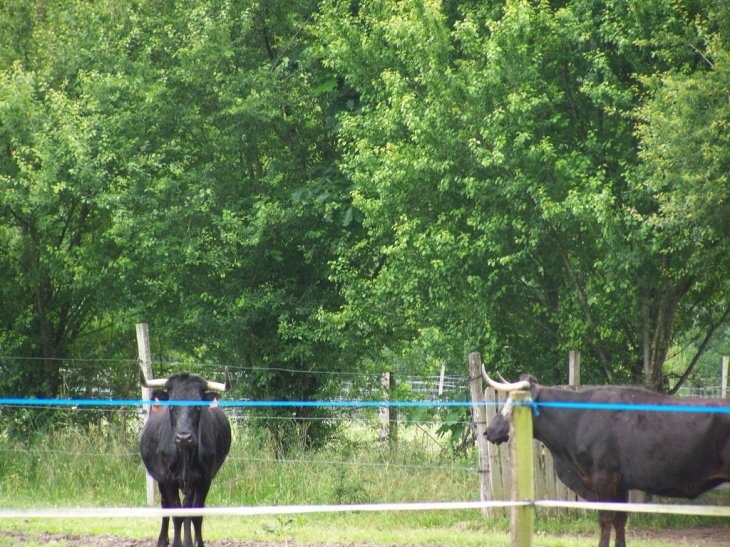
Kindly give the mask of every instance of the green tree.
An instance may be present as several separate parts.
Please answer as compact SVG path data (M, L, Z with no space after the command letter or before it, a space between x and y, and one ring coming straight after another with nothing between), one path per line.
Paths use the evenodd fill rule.
M152 328L162 334L170 348L201 358L240 365L238 394L257 399L310 400L324 395L333 377L305 373L314 370L336 370L344 366L336 347L319 331L319 310L339 306L339 297L328 277L335 244L356 227L344 178L338 172L326 92L322 90L319 64L307 58L305 48L313 5L306 2L206 2L195 7L177 6L160 14L150 7L138 23L148 48L135 62L146 66L145 80L154 84L155 123L148 124L145 137L159 155L161 168L154 173L154 185L138 177L136 191L125 194L125 222L120 224L120 238L140 242L133 259L148 287L136 294L145 298L144 308ZM308 420L318 409L295 409L307 444L326 437L328 423ZM272 420L271 429L287 443L281 420ZM267 409L269 415L283 410Z
M689 74L665 74L651 82L655 89L653 97L641 111L643 122L639 129L641 140L641 157L645 162L639 175L657 202L656 212L643 220L656 250L657 260L661 262L661 283L654 286L655 295L647 296L647 307L665 304L660 312L666 315L663 328L645 334L658 340L651 348L664 358L674 342L690 343L695 349L682 376L682 382L688 378L717 330L726 325L730 314L728 273L730 269L730 220L728 216L730 204L730 187L728 177L730 166L730 74L727 49L719 36L715 35L704 57L708 70ZM661 370L648 366L646 370L648 385L657 386L661 381ZM649 354L645 360L650 366L657 357Z
M708 45L694 22L707 23L702 5L693 9L664 2L570 2L559 5L514 1L473 4L419 2L396 5L384 1L349 5L325 1L318 25L323 62L361 94L362 109L342 113L343 167L354 184L354 204L363 212L366 237L343 252L336 268L347 303L331 320L337 325L350 327L374 344L405 348L428 347L431 354L446 355L461 369L467 352L479 349L504 372L536 371L544 381L562 381L567 349L583 349L586 382L635 381L644 377L644 354L649 354L648 369L660 372L668 344L682 335L688 323L670 319L671 303L663 299L667 272L661 247L644 220L659 210L650 188L635 178L638 140L634 130L641 102L652 96L640 77L658 74L706 72L701 52ZM682 315L707 303L698 292L684 290L680 295Z
M41 358L43 367L13 365L2 378L8 393L38 396L57 396L61 383L61 358L68 356L81 336L99 327L98 320L104 312L117 309L120 287L118 280L122 251L112 236L114 206L122 181L119 177L117 160L106 138L104 124L86 97L70 97L64 89L53 89L39 76L16 65L0 76L0 136L5 152L0 163L0 267L3 281L0 291L0 320L3 327L0 337L4 353Z
M222 361L238 365L238 395L257 398L311 399L322 395L332 379L306 371L343 367L336 344L322 332L317 315L339 305L339 297L329 278L329 262L338 243L358 228L357 213L349 206L348 182L338 173L332 111L346 107L346 98L327 83L329 76L306 52L313 2L219 2L213 0L192 5L64 2L18 3L33 18L27 33L14 24L5 28L6 35L21 36L24 41L2 52L16 67L5 66L2 136L9 152L1 171L6 188L30 188L4 196L1 226L7 253L1 267L14 275L2 288L2 300L24 305L3 306L3 346L9 354L31 355L30 340L45 331L37 325L41 312L31 297L35 278L54 287L53 296L59 307L66 301L80 315L62 342L52 348L51 357L68 356L81 349L84 335L107 348L123 323L132 337L134 321L147 321L167 356ZM74 244L59 243L66 254L54 253L54 267L31 272L19 269L17 257L28 247L21 239L24 207L31 213L30 190L46 216L36 230L39 253L46 253L62 234ZM47 395L56 395L57 385L48 384ZM75 239L71 227L85 230ZM317 436L309 431L305 443Z

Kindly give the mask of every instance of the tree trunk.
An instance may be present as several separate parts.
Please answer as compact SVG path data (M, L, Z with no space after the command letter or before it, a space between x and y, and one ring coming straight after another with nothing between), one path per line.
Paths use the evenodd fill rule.
M645 387L654 391L663 392L663 366L674 339L673 328L681 300L687 293L692 284L686 277L682 277L672 286L666 286L658 293L648 292L642 307L643 317L643 329L644 381Z

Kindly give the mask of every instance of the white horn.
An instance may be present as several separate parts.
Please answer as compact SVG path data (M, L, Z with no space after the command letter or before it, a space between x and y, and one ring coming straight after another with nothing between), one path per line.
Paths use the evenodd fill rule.
M162 388L166 388L167 379L154 379L148 380L145 373L143 369L140 364L140 386L147 388L155 388L157 387Z
M225 367L225 382L223 383L208 381L207 390L223 392L228 392L231 388L231 383L230 383L228 367Z
M530 381L524 380L514 383L506 382L498 372L498 375L503 383L499 383L489 378L482 363L482 375L486 383L496 390L509 392L519 390L529 390L530 386Z
M499 380L505 384L509 384L511 382L509 382L505 379L504 378L501 374L502 373L497 372L497 377L498 375Z

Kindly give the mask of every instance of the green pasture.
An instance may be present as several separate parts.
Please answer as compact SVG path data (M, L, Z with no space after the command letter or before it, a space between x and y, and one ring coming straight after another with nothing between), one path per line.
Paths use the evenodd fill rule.
M354 424L342 430L327 447L316 451L295 450L283 457L270 440L243 421L236 427L231 455L211 487L207 506L308 505L477 500L479 496L475 456L455 457L429 428L411 427L402 429L397 447L382 447L372 426ZM23 444L0 438L0 507L5 509L65 507L142 507L146 506L145 473L137 451L137 435L134 431L124 433L105 425L90 427L70 427L37 435ZM292 542L302 545L327 542L381 545L493 546L509 545L509 520L504 517L485 518L476 510L316 514L293 516L209 517L205 522L205 540L228 539ZM55 545L63 547L63 538L83 534L141 539L149 538L152 545L160 527L158 518L60 519L0 519L0 547L20 545L48 545L47 534L58 534ZM559 516L540 514L535 524L535 545L568 547L595 543L598 525L594 513L578 512ZM723 524L723 520L653 515L630 518L630 529ZM658 547L664 544L637 540L634 545Z

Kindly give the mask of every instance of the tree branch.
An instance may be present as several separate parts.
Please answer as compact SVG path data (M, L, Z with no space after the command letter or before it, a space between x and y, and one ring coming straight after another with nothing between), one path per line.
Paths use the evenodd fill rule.
M704 353L712 337L717 329L724 324L730 315L730 306L728 306L719 321L711 326L704 339L700 345L695 355L685 371L680 378L674 388L668 391L668 394L672 395L676 393L689 377L700 358Z

